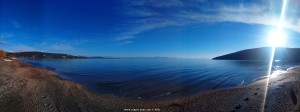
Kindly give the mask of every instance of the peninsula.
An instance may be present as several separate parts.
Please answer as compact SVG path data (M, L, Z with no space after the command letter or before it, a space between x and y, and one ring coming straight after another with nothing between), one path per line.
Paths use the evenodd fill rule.
M35 51L33 52L7 52L6 55L8 57L23 58L39 59L51 58L56 59L84 59L88 57L83 56L76 56L67 54L57 53L53 53L39 52Z
M272 48L268 47L263 47L261 48L256 48L243 50L232 53L231 53L213 58L213 60L269 60L271 56ZM274 60L279 60L288 61L299 62L300 60L300 48L276 48L274 58Z

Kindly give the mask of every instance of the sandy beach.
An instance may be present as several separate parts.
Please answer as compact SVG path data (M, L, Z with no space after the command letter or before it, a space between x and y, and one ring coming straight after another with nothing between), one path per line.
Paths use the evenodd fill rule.
M59 78L57 74L53 72L33 67L32 65L15 60L11 62L0 61L0 112L25 111L31 112L40 111L66 111L70 112L85 111L105 112L112 111L118 112L123 111L175 111L181 112L186 111L204 111L208 112L221 111L238 111L242 112L265 111L272 112L277 111L281 112L292 111L299 111L299 104L297 98L299 98L300 78L300 67L296 67L288 70L288 72L273 78L265 79L260 80L246 86L219 90L214 90L186 97L169 100L163 100L157 101L121 98L116 96L98 94L92 93L86 90L85 87L77 83L65 80Z

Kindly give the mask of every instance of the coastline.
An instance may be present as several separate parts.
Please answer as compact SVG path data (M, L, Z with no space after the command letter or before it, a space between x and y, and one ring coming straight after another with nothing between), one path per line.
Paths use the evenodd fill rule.
M147 102L136 100L130 100L116 97L108 95L97 95L90 92L85 89L85 87L77 83L65 80L58 77L56 73L38 68L26 63L21 62L17 60L10 62L0 61L0 69L1 73L0 78L0 112L15 111L26 111L30 112L39 111L69 111L73 112L80 111L122 111L127 108L141 108L146 107L152 108L157 107L156 103L152 102Z
M15 60L11 62L0 61L0 92L0 111L76 111L124 111L124 109L153 109L157 109L161 111L259 111L263 110L268 111L293 111L298 110L299 103L298 103L297 98L299 98L300 78L300 67L296 67L288 70L288 72L273 78L270 78L269 82L269 86L265 85L268 79L264 79L257 81L245 86L218 90L214 90L186 97L169 100L153 101L121 98L116 96L96 94L87 91L85 87L77 83L60 79L56 73L38 68L26 63ZM266 87L269 87L266 95ZM264 101L265 94L267 97Z
M248 85L237 87L225 89L218 90L214 90L200 94L191 96L189 97L176 100L178 104L183 105L182 111L196 110L199 111L221 111L244 112L262 111L271 112L278 112L295 111L299 111L300 106L299 104L299 100L296 99L300 97L299 91L300 87L300 66L289 69L286 73L284 73L272 78L268 78L256 81Z

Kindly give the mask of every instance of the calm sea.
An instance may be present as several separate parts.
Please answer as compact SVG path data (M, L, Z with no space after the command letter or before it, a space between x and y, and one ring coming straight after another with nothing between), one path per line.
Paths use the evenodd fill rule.
M61 78L83 84L90 90L96 93L106 94L110 94L118 96L142 99L157 99L178 97L195 94L201 92L214 89L218 89L231 87L235 87L241 85L245 85L262 78L267 75L268 63L267 61L238 61L220 60L198 59L163 58L123 58L121 59L48 59L38 60L22 59L22 61L26 62L38 67L54 71L59 73ZM297 63L285 63L280 61L276 61L274 66L274 70L285 70L290 67L297 65Z

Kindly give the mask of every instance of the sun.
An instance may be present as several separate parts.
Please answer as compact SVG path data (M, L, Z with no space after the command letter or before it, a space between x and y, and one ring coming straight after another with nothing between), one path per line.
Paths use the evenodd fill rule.
M280 30L273 30L275 31L271 31L269 34L268 38L268 42L271 47L283 47L285 43L286 37L284 32Z

